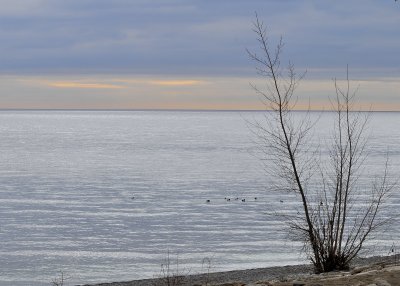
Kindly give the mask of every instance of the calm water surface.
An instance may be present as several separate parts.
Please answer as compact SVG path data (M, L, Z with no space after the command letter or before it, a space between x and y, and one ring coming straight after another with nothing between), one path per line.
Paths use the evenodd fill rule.
M268 215L275 209L294 208L289 194L268 191L272 179L265 175L257 153L254 136L246 125L246 120L262 120L261 112L174 112L138 111L0 111L0 285L47 285L63 270L70 278L67 283L76 284L147 278L157 275L168 251L173 261L178 258L183 271L194 273L208 270L201 267L205 258L211 259L211 270L216 271L300 263L305 260L299 253L300 244L289 240L280 223ZM366 168L374 172L385 159L385 154L389 153L392 172L397 177L400 173L400 113L375 113L372 117L369 131L371 135L369 148L370 160L366 161ZM399 246L400 225L397 220L384 235L375 238L376 252L386 255L393 243ZM329 133L329 115L323 115L318 124L315 144L323 144ZM395 192L385 210L388 214L396 212L400 203L399 194Z

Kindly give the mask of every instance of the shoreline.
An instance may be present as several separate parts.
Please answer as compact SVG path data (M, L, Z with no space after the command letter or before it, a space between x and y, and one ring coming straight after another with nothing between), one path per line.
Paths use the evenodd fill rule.
M84 284L76 286L152 286L163 285L168 286L199 285L213 285L236 286L250 284L254 285L258 284L269 285L274 285L261 283L259 281L285 281L306 279L315 275L311 264L302 264L300 265L276 266L271 267L229 271L198 274L192 275L173 277L168 281L166 277L143 279L138 280L92 284ZM371 269L377 266L383 268L387 265L400 265L400 259L399 254L389 256L376 256L365 258L359 258L354 261L351 266L352 272L355 269ZM321 274L318 276L327 276L332 273L343 273L341 272L332 272L330 273ZM179 280L171 281L174 277ZM351 272L342 272L346 274ZM400 282L400 277L398 278ZM356 272L357 273L364 271Z

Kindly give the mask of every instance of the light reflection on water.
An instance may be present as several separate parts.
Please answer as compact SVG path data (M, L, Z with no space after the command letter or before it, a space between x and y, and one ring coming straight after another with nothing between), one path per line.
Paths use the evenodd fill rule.
M70 284L150 278L157 274L168 252L179 257L180 263L194 273L201 271L202 261L205 257L212 258L212 270L216 271L301 263L305 259L298 254L300 245L287 239L287 235L279 221L271 215L275 210L294 211L296 205L287 193L268 192L272 178L266 176L255 153L254 137L246 126L246 119L261 118L261 112L171 112L1 111L0 116L0 184L0 285L47 285L61 270L70 275ZM374 174L388 151L394 173L400 174L400 140L399 113L376 113L371 120L370 161L365 162L367 170ZM379 252L385 252L395 241L398 246L400 229L398 221L381 237ZM316 136L323 147L329 134L326 127L330 117L322 116ZM398 192L384 210L390 214L398 209L399 197Z

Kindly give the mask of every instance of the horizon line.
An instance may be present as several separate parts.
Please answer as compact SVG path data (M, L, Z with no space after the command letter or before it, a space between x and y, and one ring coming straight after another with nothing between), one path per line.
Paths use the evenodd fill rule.
M132 111L144 111L177 112L181 111L182 112L270 112L274 110L268 109L200 109L202 108L196 109L172 108L125 108L114 108L116 109L108 108L0 108L0 112L7 111L95 111ZM335 110L323 109L294 109L290 111L299 112L335 112ZM400 110L355 110L351 112L400 112Z

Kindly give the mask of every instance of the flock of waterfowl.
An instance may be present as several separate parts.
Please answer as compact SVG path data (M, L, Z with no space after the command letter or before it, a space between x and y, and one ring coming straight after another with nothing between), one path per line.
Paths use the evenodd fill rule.
M239 201L246 202L246 199L245 198L241 198L237 197L233 199L226 197L223 199L228 202L232 201L230 200ZM212 200L208 199L207 198L206 203L211 203L211 201ZM259 199L256 197L254 197L254 201L256 201Z
M228 202L232 201L230 200L235 201L247 202L246 201L246 199L245 198L241 198L237 197L233 199L226 197L223 199ZM206 203L211 203L211 201L212 200L208 199L207 198ZM257 201L259 199L256 197L254 197L253 201ZM131 199L134 200L135 198L136 197L132 196Z

